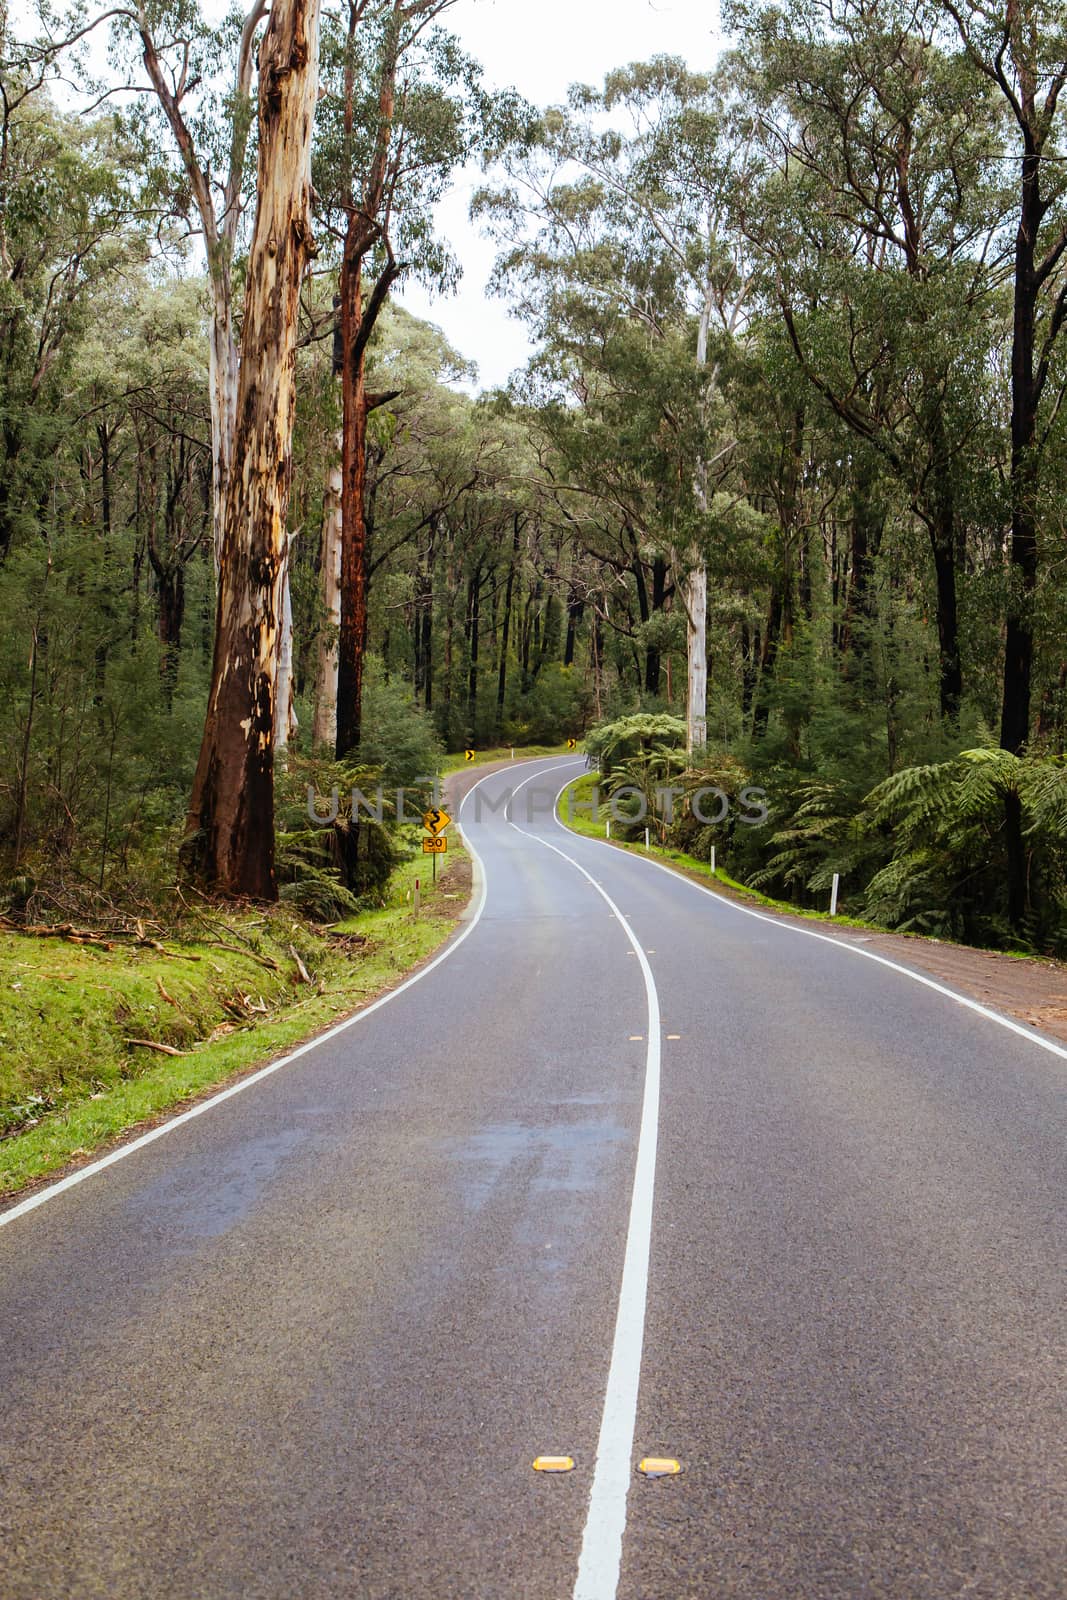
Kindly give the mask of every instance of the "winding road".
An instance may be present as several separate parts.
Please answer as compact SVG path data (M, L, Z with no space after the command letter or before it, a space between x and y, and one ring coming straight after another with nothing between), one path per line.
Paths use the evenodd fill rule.
M443 955L392 996L277 1068L249 1079L113 1160L0 1215L0 1595L3 1600L333 1600L951 1600L1047 1600L1067 1596L1067 1419L1064 1304L1067 1281L1067 1054L861 949L741 908L651 863L562 829L552 799L584 764L555 759L490 773L465 795L460 820L481 869L470 917ZM681 1474L650 1480L634 1470L644 1455L677 1458ZM533 1472L541 1454L573 1456L569 1474Z

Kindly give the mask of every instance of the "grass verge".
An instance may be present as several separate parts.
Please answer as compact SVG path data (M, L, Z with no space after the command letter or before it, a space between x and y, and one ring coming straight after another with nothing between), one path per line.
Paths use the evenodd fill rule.
M470 862L455 842L435 889L422 856L398 868L391 881L386 904L326 930L314 928L283 906L243 913L204 907L175 936L138 946L96 947L52 937L0 933L0 1198L9 1196L136 1127L153 1121L323 1031L393 985L438 950L455 926L469 898ZM422 883L422 911L416 919L410 899L416 876Z
M478 766L496 762L566 755L575 753L568 750L566 743L552 746L545 745L501 747L476 751L474 762L467 762L464 752L449 754L444 760L441 770L443 776L470 766Z
M613 838L609 841L613 846L668 863L689 876L707 881L713 887L727 891L728 895L777 913L842 926L881 932L887 931L876 925L839 913L831 919L828 912L799 908L790 903L777 901L732 879L719 867L713 874L709 862L670 848ZM610 810L607 804L593 805L593 793L598 781L597 774L591 773L580 778L566 788L560 797L557 809L558 819L571 831L604 841ZM568 797L573 808L568 814Z

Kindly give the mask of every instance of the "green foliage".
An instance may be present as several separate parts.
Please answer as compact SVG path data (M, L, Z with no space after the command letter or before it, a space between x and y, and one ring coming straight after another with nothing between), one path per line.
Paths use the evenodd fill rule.
M574 670L554 661L544 667L524 692L513 693L501 731L504 741L518 745L557 744L567 738L580 736L588 714L590 697L588 686Z
M980 7L946 14L889 0L816 12L799 1L738 0L730 16L738 48L711 74L666 57L622 67L542 114L484 88L479 67L426 12L372 0L351 39L343 16L325 18L314 166L322 260L303 297L291 521L296 703L301 726L275 784L282 894L322 919L381 896L391 863L414 842L395 817L395 789L422 805L444 749L499 749L582 736L609 792L631 789L629 832L640 838L642 810L665 843L701 859L720 844L735 874L804 906L823 905L836 871L848 902L891 924L985 942L1008 939L1006 816L1023 816L1028 939L1063 948L1067 589L1059 558L1067 493L1067 373L1060 339L1067 187L1058 161L1066 100L1047 106L1040 229L1053 248L1034 313L1046 351L1034 451L1021 463L1011 441L1012 280L1018 204L1017 121L987 65L1003 43L1012 73L1058 61L1063 19L1043 0L1005 43ZM215 608L205 283L171 231L194 212L189 177L153 98L139 96L121 116L68 117L25 70L13 39L3 77L3 214L0 221L0 701L10 758L0 771L0 850L12 914L51 914L91 892L149 906L172 879L211 671ZM368 626L362 748L345 766L308 756L322 649L331 644L320 539L337 451L339 396L329 349L336 250L385 131L389 157L363 287L396 257L439 288L459 269L433 225L434 208L458 161L493 155L494 184L475 200L501 248L496 279L539 346L507 392L470 399L474 370L437 329L387 306L368 350L367 512ZM238 12L212 27L195 1L152 2L139 18L157 30L166 70L183 70L183 111L214 183L236 150L239 223L231 262L239 326L256 133L252 100L231 101ZM708 575L708 749L685 758L686 578L701 565ZM1030 755L996 752L1009 614L1033 627ZM1030 594L1005 555L1022 501L1035 517L1037 577ZM135 18L115 16L114 69L142 71ZM720 788L734 800L728 819L710 827L685 802L700 788ZM400 64L393 126L379 126L378 82L394 48ZM307 787L345 797L336 827L308 823ZM387 791L381 820L346 818L349 794ZM770 818L750 826L740 796L748 785L767 791ZM355 116L345 131L345 70L351 71ZM672 784L684 792L669 818L661 794Z
M337 869L325 868L308 858L308 852L299 848L294 836L283 836L279 842L278 868L282 876L279 892L280 899L296 908L313 922L329 925L360 910L360 900L342 882ZM294 874L291 880L286 879L285 874L290 871Z
M597 762L602 777L610 781L621 763L637 758L674 759L677 763L679 751L684 752L686 727L682 719L664 714L638 713L598 726L586 736L586 749L591 761Z
M394 790L401 787L421 792L428 797L430 784L440 764L442 750L430 718L416 706L410 688L397 677L386 678L378 662L372 660L364 691L364 729L359 751L359 766L376 770L384 786Z
M860 823L868 832L889 835L891 858L867 883L863 901L869 916L890 926L935 933L978 943L1004 943L1014 938L1007 921L1005 802L1018 801L1024 819L1030 904L1027 933L1032 944L1062 950L1067 948L1067 773L1062 758L1018 757L997 748L968 749L951 761L902 770L883 781L867 797Z

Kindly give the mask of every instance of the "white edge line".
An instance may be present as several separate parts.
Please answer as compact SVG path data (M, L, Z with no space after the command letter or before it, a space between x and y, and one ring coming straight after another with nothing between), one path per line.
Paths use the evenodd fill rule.
M463 809L470 797L482 784L505 768L484 775L464 795L458 811L458 823L461 835L474 863L478 880L478 898L473 915L435 958L397 986L348 1018L303 1045L184 1112L168 1119L154 1128L0 1213L0 1229L93 1176L250 1088L337 1037L399 996L452 956L474 930L481 918L487 898L487 885L484 863L462 827ZM514 764L516 768L527 765L522 762Z
M658 996L650 964L629 922L605 890L579 862L549 841L510 822L512 828L557 854L583 875L609 906L625 932L640 965L646 988L648 1016L648 1040L643 1101L622 1277L594 1473L572 1600L614 1600L619 1581L640 1380L646 1313L658 1135L661 1068L661 1023ZM555 798L553 814L558 800L569 784L565 784ZM526 785L517 785L512 798Z
M701 884L674 866L628 850L622 850L590 835L578 834L564 823L558 812L559 801L570 786L568 783L557 798L555 820L562 831L631 860L642 862L667 874L676 882L681 882L725 907L764 922L776 928L818 940L836 949L868 960L901 974L1010 1031L1063 1060L1067 1060L1067 1049L1033 1030L907 966L840 938L798 925L781 917L758 911Z

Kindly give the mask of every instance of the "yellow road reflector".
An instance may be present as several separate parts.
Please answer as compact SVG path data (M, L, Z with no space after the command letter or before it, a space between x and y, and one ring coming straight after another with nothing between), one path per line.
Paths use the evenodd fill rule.
M647 1457L642 1459L637 1468L638 1472L647 1477L654 1478L679 1474L682 1469L680 1464L676 1459L668 1458Z
M669 1034L666 1036L668 1040L680 1040L681 1035L677 1034Z
M643 1036L639 1035L630 1035L629 1038L629 1042L640 1042L643 1040Z
M569 1456L538 1456L533 1463L533 1469L538 1472L555 1473L564 1473L572 1471L575 1465L574 1459Z

